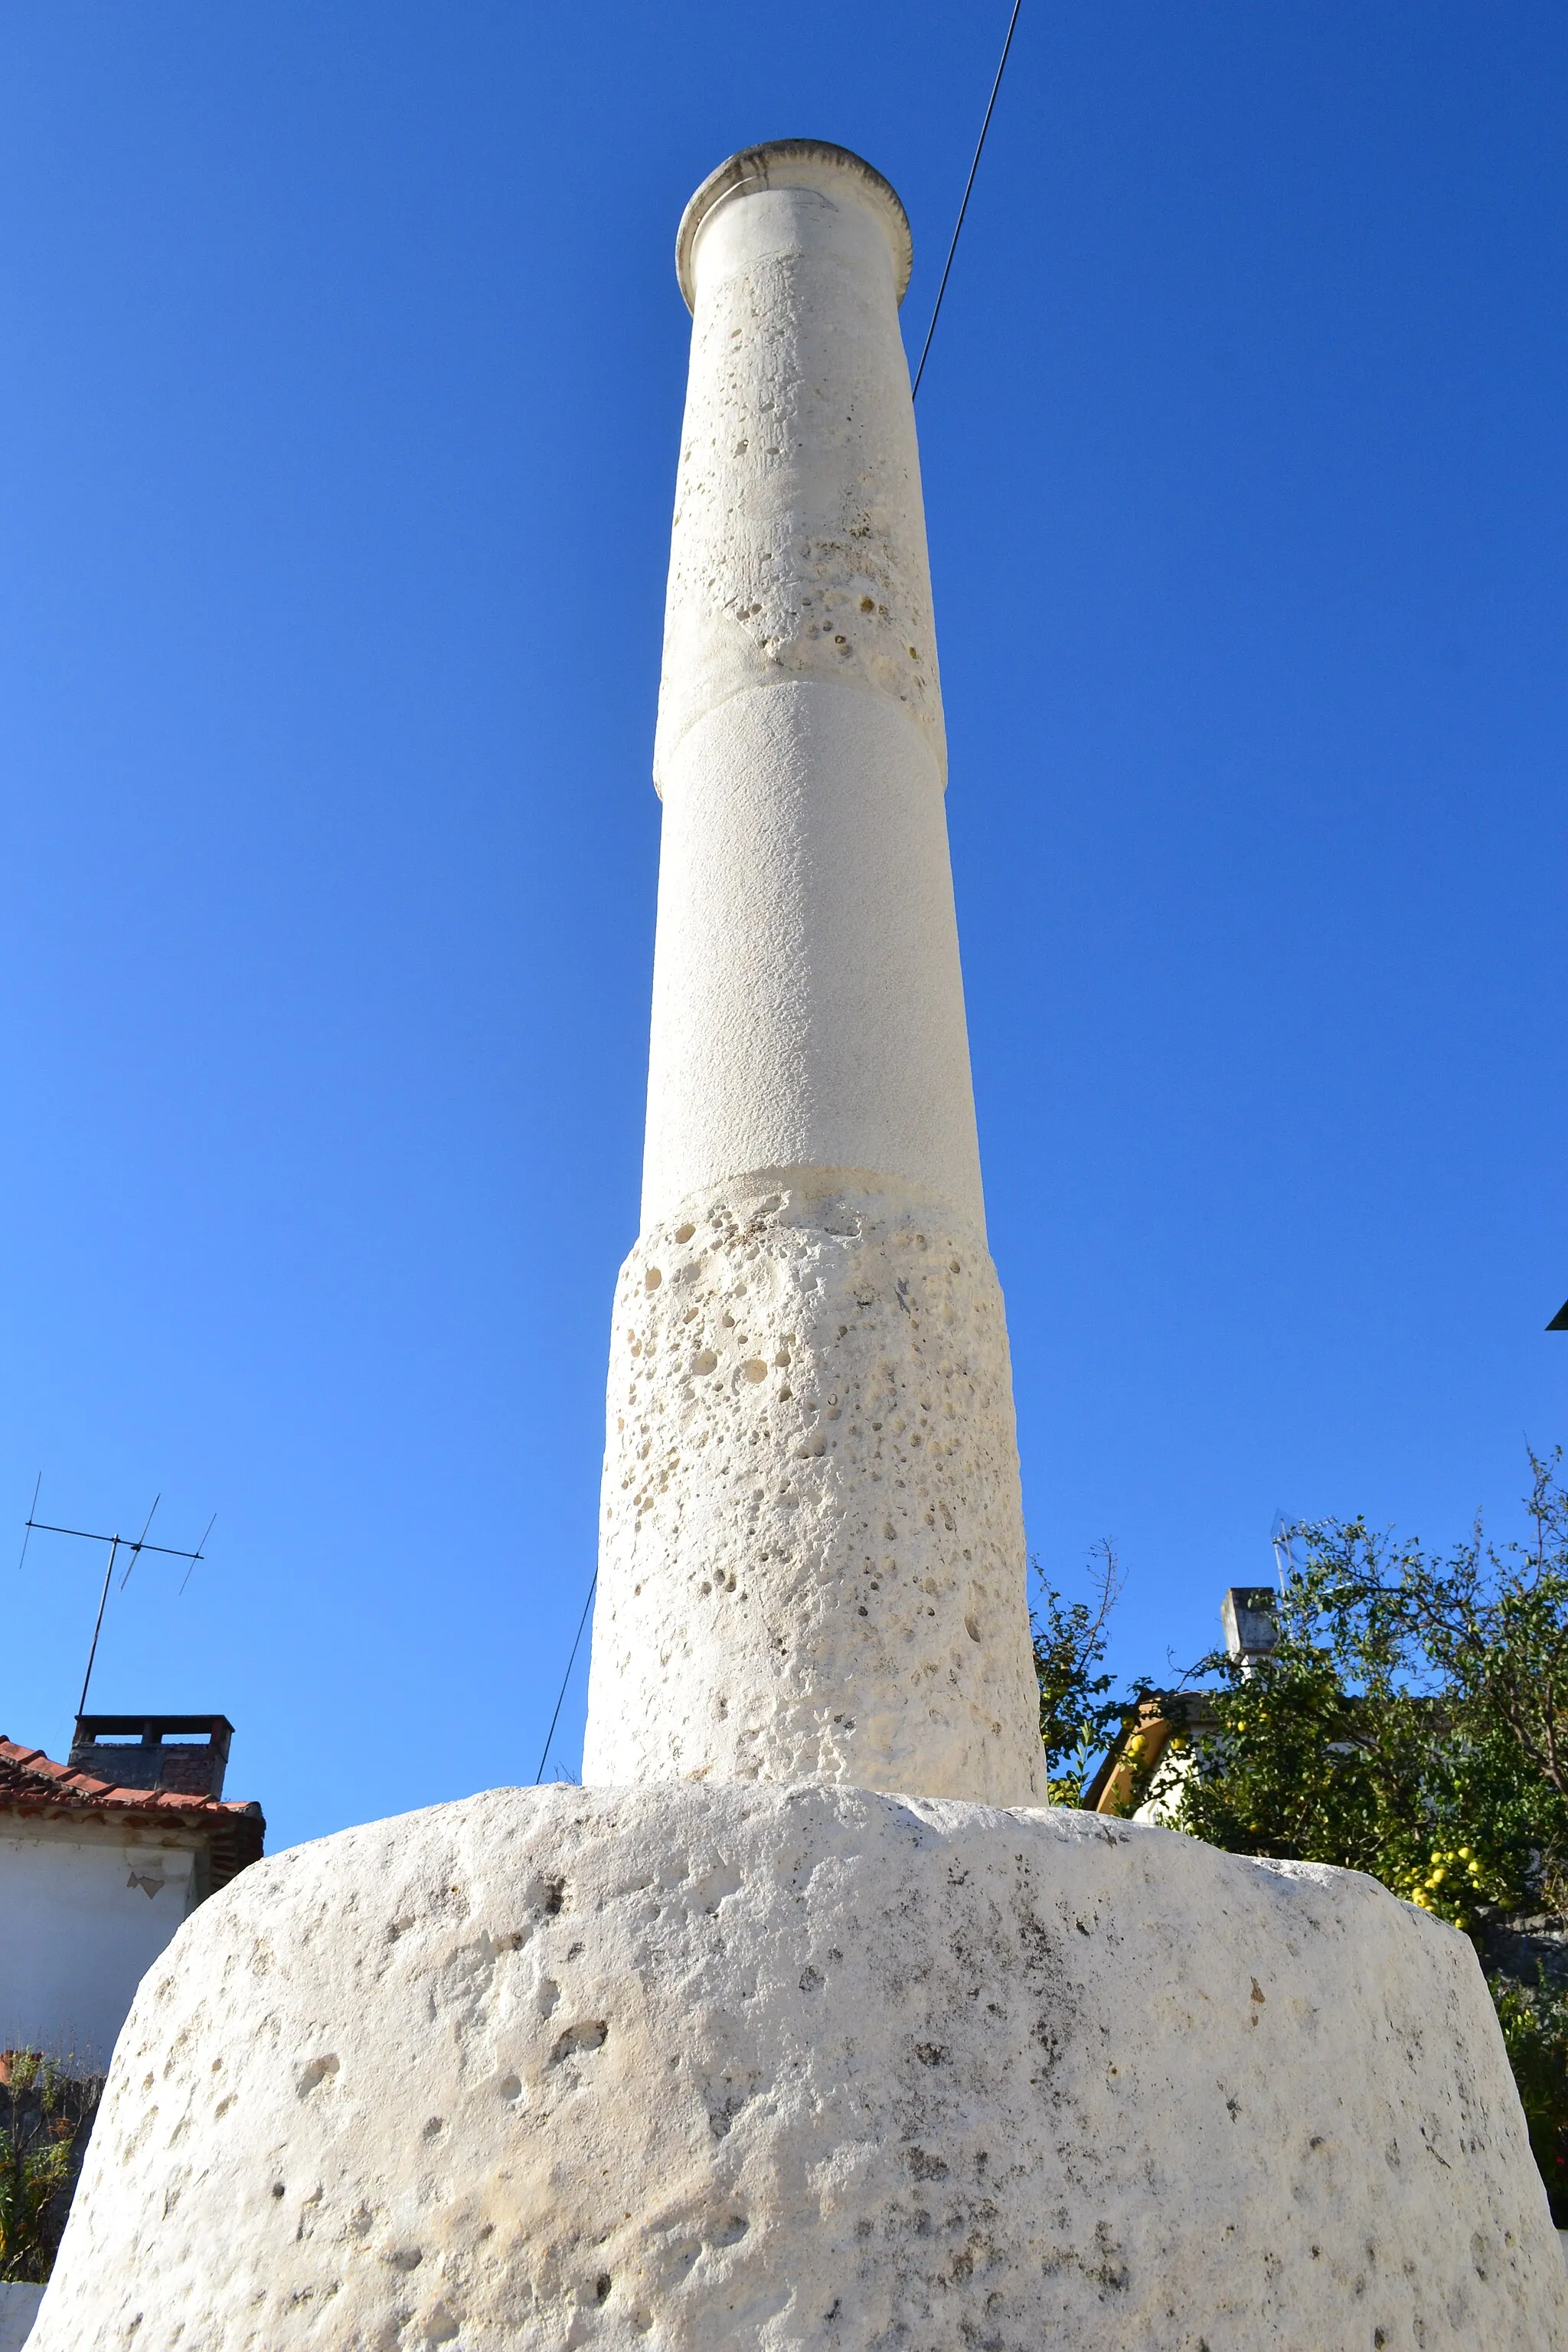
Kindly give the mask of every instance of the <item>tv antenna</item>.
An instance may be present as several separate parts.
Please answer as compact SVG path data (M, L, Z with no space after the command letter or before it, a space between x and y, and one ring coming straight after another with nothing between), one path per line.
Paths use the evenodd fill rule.
M32 1531L47 1532L110 1546L77 1715L83 1715L110 1590L120 1551L124 1549L129 1558L120 1585L122 1591L142 1551L184 1559L190 1564L179 1591L183 1593L195 1565L204 1558L204 1547L217 1516L214 1513L195 1551L149 1543L146 1538L162 1496L155 1496L140 1537L132 1539L118 1534L107 1535L37 1521L35 1515L41 1485L40 1471L27 1517L18 1571L25 1562Z
M1270 1541L1274 1555L1279 1586L1282 1595L1287 1592L1290 1580L1295 1572L1291 1528L1282 1511L1277 1510L1270 1534Z

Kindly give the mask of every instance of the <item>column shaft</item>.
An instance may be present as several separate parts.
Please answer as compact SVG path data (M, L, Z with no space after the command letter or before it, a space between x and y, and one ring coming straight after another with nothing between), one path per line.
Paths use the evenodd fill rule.
M695 318L673 536L655 772L664 805L641 1241L622 1274L616 1309L585 1779L811 1779L1014 1803L1038 1797L1040 1778L1010 1376L1002 1299L988 1259L944 807L946 753L909 378L897 323L909 258L907 223L887 183L844 151L790 142L734 159L699 192L682 226L679 266Z

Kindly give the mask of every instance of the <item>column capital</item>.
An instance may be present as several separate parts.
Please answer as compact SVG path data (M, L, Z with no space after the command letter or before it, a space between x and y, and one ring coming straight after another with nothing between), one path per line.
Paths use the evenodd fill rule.
M732 199L770 188L809 187L826 192L850 179L878 215L892 252L897 299L901 303L912 269L912 236L901 200L887 179L858 154L832 142L805 139L784 139L740 150L708 176L689 200L680 221L676 246L676 271L688 309L695 309L693 261L698 235L715 212Z

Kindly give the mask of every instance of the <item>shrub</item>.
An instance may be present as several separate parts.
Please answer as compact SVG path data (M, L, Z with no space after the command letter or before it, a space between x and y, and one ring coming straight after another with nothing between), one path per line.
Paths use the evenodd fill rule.
M43 2284L48 2279L102 2085L99 2077L81 2078L34 2050L0 2053L0 2283Z

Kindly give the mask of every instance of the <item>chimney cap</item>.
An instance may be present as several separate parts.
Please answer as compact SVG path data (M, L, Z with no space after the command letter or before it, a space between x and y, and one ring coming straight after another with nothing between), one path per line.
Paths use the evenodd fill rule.
M902 203L888 180L858 154L833 142L798 138L771 141L737 152L708 176L690 199L682 216L676 242L676 271L688 309L694 309L692 262L697 235L711 214L732 196L769 186L819 185L831 172L844 172L859 178L879 211L893 252L897 298L901 303L912 269L912 236Z
M1228 1654L1245 1662L1269 1654L1278 1644L1279 1633L1275 1612L1279 1596L1272 1586L1228 1588L1222 1601L1221 1617Z
M221 1714L183 1715L153 1713L136 1715L89 1713L76 1717L76 1744L94 1741L105 1734L115 1739L139 1738L147 1745L158 1744L170 1733L190 1737L205 1734L213 1745L222 1745L226 1749L235 1729L231 1722Z
M93 1713L79 1715L68 1755L68 1767L121 1789L142 1788L174 1794L221 1799L235 1727L222 1715L150 1713L142 1715Z

